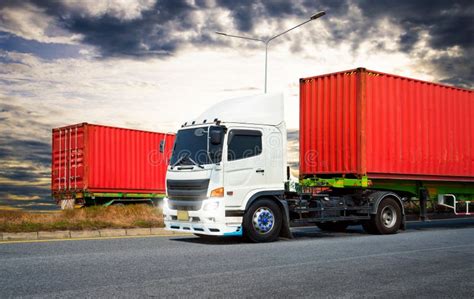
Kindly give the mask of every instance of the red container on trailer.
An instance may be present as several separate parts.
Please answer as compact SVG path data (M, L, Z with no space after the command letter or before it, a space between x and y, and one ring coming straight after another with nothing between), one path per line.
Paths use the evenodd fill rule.
M83 123L52 129L52 168L51 185L53 196L58 201L65 198L69 198L92 196L112 196L118 192L123 198L128 194L135 194L130 197L139 197L145 194L165 194L165 180L167 167L176 135ZM160 152L160 143L165 140L163 153Z
M354 177L368 176L369 178L465 181L474 181L474 92L470 90L439 84L359 68L352 70L300 79L300 177L333 177L337 176Z

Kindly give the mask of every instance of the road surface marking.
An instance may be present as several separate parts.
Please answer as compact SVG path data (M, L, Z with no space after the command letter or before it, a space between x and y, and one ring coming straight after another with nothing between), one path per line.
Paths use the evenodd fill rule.
M103 237L99 237L81 238L77 238L55 239L33 240L20 240L4 241L0 241L0 244L4 244L25 243L34 243L53 242L72 241L93 240L100 240L121 239L139 238L168 237L172 237L189 236L191 235L186 235L171 234L167 235L153 235L131 236L125 236Z

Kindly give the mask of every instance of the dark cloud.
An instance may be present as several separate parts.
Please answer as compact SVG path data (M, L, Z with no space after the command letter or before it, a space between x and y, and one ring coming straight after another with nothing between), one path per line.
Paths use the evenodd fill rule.
M17 139L13 136L2 136L0 139L0 148L1 156L6 159L13 158L19 161L28 161L34 164L38 164L44 166L49 166L51 159L51 145L48 143L35 140L21 140ZM0 175L2 172L0 170Z
M30 0L28 1L6 1L0 6L19 7L31 4L40 8L47 14L55 19L60 27L74 34L79 34L83 36L82 42L95 47L99 50L103 57L116 56L134 56L138 57L155 56L164 56L172 54L186 44L190 43L201 46L209 46L230 45L227 39L223 39L215 35L214 31L230 30L245 33L253 33L255 27L265 19L273 19L279 24L288 17L296 17L307 18L313 13L322 9L342 15L347 9L347 4L343 1L332 1L328 0L312 1L307 0L295 1L280 0L262 1L244 0L240 1L224 0L217 0L214 7L207 1L195 1L194 6L183 0L157 0L153 7L142 11L140 17L129 19L125 19L109 12L98 15L90 15L79 9L75 9L58 0ZM217 7L228 11L235 28L227 28L218 22L215 13ZM204 9L206 13L204 24L199 23L194 13Z
M267 18L279 23L289 17L306 18L316 11L323 10L327 11L327 16L317 21L324 23L331 36L325 42L336 45L342 42L351 42L353 51L357 51L360 44L370 40L376 50L387 50L385 43L378 41L384 33L376 30L376 24L382 19L388 19L392 23L402 27L403 32L398 41L399 49L423 64L430 65L441 81L471 87L474 75L471 59L474 53L473 41L474 31L474 2L470 0L455 0L451 1L439 0L367 0L353 1L331 0L309 0L291 1L283 0L265 1L243 0L239 1L225 0L217 0L214 8L209 1L196 1L192 5L183 0L159 0L151 7L142 11L140 17L128 19L109 12L92 16L79 9L74 9L58 0L32 0L28 1L4 1L0 6L18 7L24 5L32 4L42 9L50 16L56 19L58 25L69 32L83 35L83 43L96 47L103 57L118 56L144 57L151 56L168 56L179 50L182 46L190 43L202 47L231 45L228 39L216 37L212 32L226 30L252 35L257 25ZM429 35L427 48L444 51L457 47L458 51L455 55L446 52L443 56L434 58L414 47L424 32ZM228 11L235 28L224 28L213 14L216 7ZM303 49L297 35L292 35L291 51L299 51ZM204 11L206 19L203 24L196 16L196 11ZM314 36L314 42L318 42L318 36ZM362 14L361 19L356 11Z
M104 57L115 56L156 56L173 54L186 40L179 36L181 32L187 32L195 30L195 22L192 13L197 7L189 5L185 0L175 0L171 1L157 1L153 7L143 10L140 17L126 19L107 13L97 16L91 16L79 10L72 9L60 1L31 1L36 5L46 10L48 14L56 19L62 28L76 34L82 34L84 43L97 47Z
M35 182L38 178L38 176L43 177L49 177L50 173L49 171L43 171L37 167L25 167L27 166L19 167L13 166L0 170L0 177L2 177L12 181L27 182Z
M4 204L16 206L27 204L24 199L32 199L27 202L33 210L36 204L42 205L53 202L50 195L49 185L51 158L51 146L49 140L45 140L36 132L50 132L50 126L34 120L33 110L17 105L12 98L0 97L0 119L2 119L0 126L2 133L0 137L0 204Z
M469 0L456 0L452 1L438 0L423 0L419 1L407 0L392 1L388 0L334 1L237 1L223 0L218 3L230 11L237 29L243 32L252 33L257 23L264 18L283 19L288 16L295 16L303 18L318 10L323 10L327 11L327 16L317 21L326 23L326 28L330 33L330 44L337 45L342 42L351 42L353 51L358 50L360 44L365 41L371 41L377 50L387 50L385 44L378 39L385 34L376 30L377 24L381 19L388 19L391 23L401 27L403 32L398 40L399 50L412 56L413 60L430 66L442 82L468 87L472 87L474 79L474 70L472 60L474 49L473 45L474 41L474 2ZM426 52L419 50L415 51L414 47L425 32L428 36L428 44L426 50L432 49L444 51L457 46L460 52L455 55L447 53L439 57L425 56ZM300 38L296 35L291 38L293 42L291 49L296 52L302 50ZM362 14L361 20L353 8L358 8ZM315 36L313 42L317 43L319 37Z
M26 140L16 139L14 135L0 136L0 169L0 181L4 182L8 182L13 185L27 183L35 183L42 184L39 188L44 189L48 189L50 185L43 182L50 177L51 153L51 146L49 143L35 140ZM0 182L0 190L4 192L9 185L4 185ZM20 189L24 191L23 187L12 187L17 191Z
M22 53L33 53L37 56L46 59L58 59L63 58L78 57L79 55L80 48L74 45L70 45L49 43L42 43L37 41L31 40L27 40L23 38L16 36L12 34L4 34L0 33L0 49L7 51L14 51Z
M427 30L431 38L431 47L441 49L456 45L463 46L472 46L473 26L472 20L474 12L474 5L472 1L466 0L445 1L443 0L394 1L382 0L363 0L359 5L365 17L369 20L376 20L382 17L386 17L390 19L396 24L401 24L406 31L406 35L411 37L401 42L411 44L418 39L418 33L422 30Z
M308 18L314 13L319 11L324 10L331 14L343 15L348 9L347 1L333 0L323 0L315 1L311 0L295 1L280 0L266 1L259 1L247 0L243 1L219 0L218 6L228 9L237 30L244 32L253 32L257 24L261 23L265 19L271 19L278 22L290 17L295 17L303 19ZM281 27L283 31L288 28Z
M474 52L474 2L469 0L456 0L452 1L438 0L420 0L416 1L404 0L395 1L385 0L363 0L358 4L365 18L365 25L368 29L377 19L388 18L392 22L401 26L404 31L399 40L400 49L407 53L412 53L414 47L424 33L428 33L428 49L447 50L454 47L458 47L460 53L454 55L446 54L441 57L432 58L419 54L413 57L432 65L434 70L438 73L442 82L450 83L472 88L474 77L474 70L472 59ZM362 35L363 39L371 38L370 36Z

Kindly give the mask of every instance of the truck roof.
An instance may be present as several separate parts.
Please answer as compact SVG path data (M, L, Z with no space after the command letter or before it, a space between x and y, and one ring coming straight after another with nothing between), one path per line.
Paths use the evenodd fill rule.
M284 112L283 93L270 93L230 99L219 102L205 111L191 122L191 124L196 125L213 122L217 119L222 123L239 123L250 124L269 125L276 126L280 124L284 121Z

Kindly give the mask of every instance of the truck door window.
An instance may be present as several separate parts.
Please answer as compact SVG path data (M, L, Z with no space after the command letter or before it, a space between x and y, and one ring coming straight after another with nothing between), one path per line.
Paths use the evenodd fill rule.
M227 157L228 161L232 161L251 157L259 155L262 151L262 134L260 131L250 130L231 130L229 134L228 145L228 153Z

